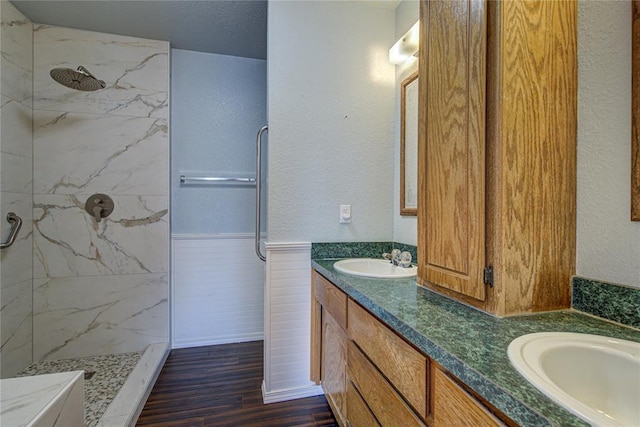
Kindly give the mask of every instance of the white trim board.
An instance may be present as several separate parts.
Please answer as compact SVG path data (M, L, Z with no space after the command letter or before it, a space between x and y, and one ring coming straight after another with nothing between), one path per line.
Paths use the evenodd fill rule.
M311 242L271 242L266 245L265 325L264 360L264 379L263 396L266 402L278 401L303 397L317 394L315 386L310 380L310 319L311 285Z
M321 386L315 385L293 389L280 390L268 392L265 391L265 383L263 380L262 387L263 403L267 404L304 398L320 395L324 393Z

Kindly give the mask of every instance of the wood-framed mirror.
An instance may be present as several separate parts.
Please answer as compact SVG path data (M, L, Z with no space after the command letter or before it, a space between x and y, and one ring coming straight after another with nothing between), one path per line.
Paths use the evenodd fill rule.
M632 27L632 120L631 143L631 221L640 221L640 0L632 0L632 14L633 18Z
M417 216L418 168L417 154L418 144L418 72L416 71L401 82L401 106L400 129L400 215L405 216Z

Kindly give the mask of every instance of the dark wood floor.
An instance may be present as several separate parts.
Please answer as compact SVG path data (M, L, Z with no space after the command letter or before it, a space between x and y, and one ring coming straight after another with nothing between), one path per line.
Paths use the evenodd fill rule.
M320 396L266 405L262 403L261 385L263 378L263 341L172 350L146 403L138 421L137 426L261 426L338 426L324 397Z

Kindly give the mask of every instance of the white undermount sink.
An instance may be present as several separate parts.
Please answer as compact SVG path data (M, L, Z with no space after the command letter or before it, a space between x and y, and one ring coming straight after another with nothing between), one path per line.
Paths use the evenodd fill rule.
M640 426L640 343L595 335L558 332L544 332L525 335L512 340L508 348L508 355L512 364L525 378L546 395L571 412L594 426Z
M337 271L348 274L367 277L380 278L404 278L417 276L417 266L406 267L406 268L393 265L390 261L382 259L368 258L352 258L334 262L334 267Z

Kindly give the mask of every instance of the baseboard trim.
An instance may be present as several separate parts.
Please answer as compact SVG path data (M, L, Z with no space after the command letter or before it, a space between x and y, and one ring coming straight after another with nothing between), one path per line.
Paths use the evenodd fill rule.
M267 404L280 402L321 395L323 394L322 386L315 385L293 389L280 390L268 392L265 389L265 383L263 380L262 387L263 403Z
M199 347L212 345L216 345L238 343L254 341L260 341L264 340L264 333L260 332L260 333L251 334L247 334L240 336L228 337L211 340L196 341L177 343L172 343L172 349Z

